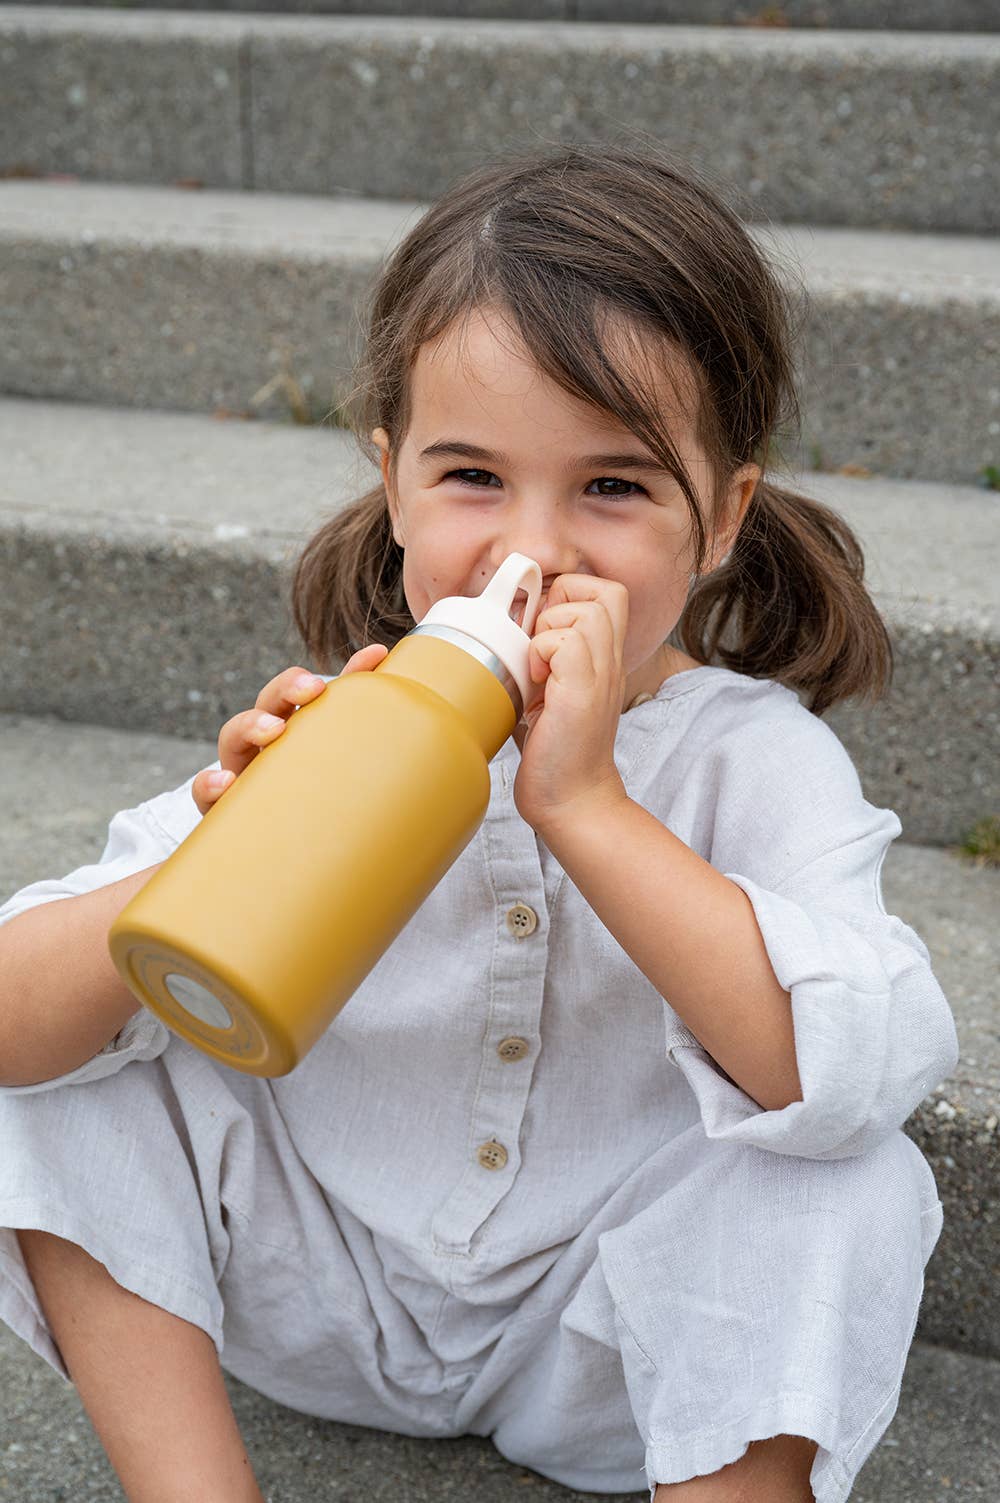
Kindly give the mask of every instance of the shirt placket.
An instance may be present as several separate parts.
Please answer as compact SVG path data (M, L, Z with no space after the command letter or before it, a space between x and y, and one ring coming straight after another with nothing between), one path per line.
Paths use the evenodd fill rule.
M533 829L519 815L513 802L512 772L502 757L490 763L491 803L476 839L488 868L495 899L493 952L491 958L488 1014L485 1022L478 1077L469 1112L465 1170L457 1186L436 1212L431 1225L435 1253L443 1257L472 1258L472 1238L507 1193L520 1166L520 1133L541 1038L541 1015L549 946L549 913L544 876Z

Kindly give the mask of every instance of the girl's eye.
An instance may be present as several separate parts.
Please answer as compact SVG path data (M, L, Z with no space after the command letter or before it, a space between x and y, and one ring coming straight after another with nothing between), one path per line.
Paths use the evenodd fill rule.
M626 500L634 492L645 494L643 487L616 477L600 477L592 483L602 487L606 485L621 487L626 487L625 491L620 490L616 491L602 490L598 493L607 496L616 496Z
M644 488L635 483L620 478L607 476L595 479L591 484L601 487L608 486L621 487L625 490L600 490L597 494L613 498L630 499L633 493L646 494ZM498 480L492 472L479 469L463 469L450 472L446 478L459 477L459 483L477 488L488 488L490 480ZM464 477L478 477L470 480ZM486 477L485 487L482 477Z
M446 478L450 478L452 475L460 477L474 476L477 477L490 476L492 472L476 469L464 469L450 472ZM481 480L468 480L464 478L460 478L460 483L475 486L481 486ZM497 479L494 475L492 478Z

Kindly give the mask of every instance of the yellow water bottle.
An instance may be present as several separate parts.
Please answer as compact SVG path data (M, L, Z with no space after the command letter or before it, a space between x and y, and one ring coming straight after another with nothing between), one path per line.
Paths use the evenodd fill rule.
M478 597L448 597L437 602L374 669L332 679L318 698L294 711L279 739L265 747L115 919L107 936L111 958L134 995L176 1033L218 1060L247 1073L271 1077L288 1073L310 1049L477 832L491 797L488 763L506 742L533 697L528 665L530 636L541 592L540 566L522 554L511 553ZM520 627L509 614L519 586L528 595Z

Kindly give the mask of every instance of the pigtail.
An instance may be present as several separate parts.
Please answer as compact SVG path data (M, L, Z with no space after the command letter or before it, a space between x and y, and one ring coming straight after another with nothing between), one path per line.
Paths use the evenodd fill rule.
M297 562L290 587L293 621L318 672L336 673L356 650L376 642L391 648L416 625L406 603L402 582L403 550L395 543L384 486L380 483L322 525L310 538Z
M749 504L735 542L724 564L697 582L676 630L682 648L695 657L755 677L772 677L805 694L808 708L819 717L835 702L857 695L874 703L889 690L894 666L892 642L882 617L863 582L865 565L861 545L844 518L829 506L763 479Z

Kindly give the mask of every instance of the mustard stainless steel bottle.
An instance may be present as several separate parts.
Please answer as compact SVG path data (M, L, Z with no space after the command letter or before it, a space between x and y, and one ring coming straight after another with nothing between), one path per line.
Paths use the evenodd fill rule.
M374 669L332 679L318 698L294 710L279 738L263 749L115 919L107 937L112 961L136 997L176 1033L218 1060L247 1073L269 1077L287 1074L310 1049L476 833L491 797L488 763L506 742L533 696L527 653L542 586L539 564L521 554L511 553L478 597L448 597L437 602ZM520 627L509 613L519 586L528 595Z

